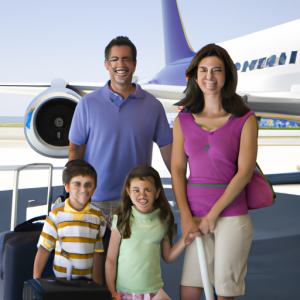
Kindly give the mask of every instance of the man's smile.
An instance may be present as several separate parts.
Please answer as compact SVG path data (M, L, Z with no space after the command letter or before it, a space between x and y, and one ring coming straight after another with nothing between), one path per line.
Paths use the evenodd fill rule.
M115 68L114 70L115 74L120 75L126 75L128 73L128 69L126 68Z

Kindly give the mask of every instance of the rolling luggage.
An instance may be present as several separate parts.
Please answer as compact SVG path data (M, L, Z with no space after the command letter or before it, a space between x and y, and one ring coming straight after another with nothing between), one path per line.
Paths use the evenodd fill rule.
M89 282L72 283L58 281L54 275L51 279L49 278L31 279L24 282L23 300L46 300L50 299L61 300L75 300L79 299L100 300L111 300L111 294L108 289L106 285L101 286L96 283L87 283ZM110 236L110 230L111 229L107 228L103 240L104 248L106 257Z
M36 253L38 240L44 223L35 223L35 222L46 219L46 216L37 217L16 226L17 213L18 191L19 172L26 167L45 166L49 168L49 174L48 189L47 202L49 209L51 206L52 170L53 168L51 164L34 164L32 165L22 166L15 171L15 175L12 204L11 231L0 233L0 300L22 300L23 282L33 277L33 266ZM52 265L54 254L54 252L49 258L43 273L43 276L49 276L53 274Z
M4 233L0 236L0 279L1 287L0 300L21 300L22 296L23 284L25 280L32 278L33 274L33 266L35 257L37 250L37 245L43 224L44 223L33 223L39 220L45 220L46 216L43 216L34 218L21 224L16 227L15 231ZM52 264L54 253L52 253L49 258L44 270L43 276L49 276L53 275Z
M24 283L23 300L78 300L84 299L95 300L111 300L111 294L106 286L101 286L96 283L90 283L83 281L78 283L74 283L62 282L55 279L49 279L41 278L39 279L31 279Z

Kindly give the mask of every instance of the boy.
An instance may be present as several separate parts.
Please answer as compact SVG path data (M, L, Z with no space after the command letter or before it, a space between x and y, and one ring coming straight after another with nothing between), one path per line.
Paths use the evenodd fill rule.
M91 204L90 200L96 188L97 180L97 174L94 168L89 164L82 160L72 160L67 163L63 173L63 183L67 192L69 192L69 198L59 207L52 210L45 222L38 244L38 249L34 264L33 278L40 278L48 258L52 250L55 249L55 255L53 265L53 269L57 279L67 281L81 279L92 280L101 285L103 284L103 280L104 260L102 238L105 231L105 223L100 209Z

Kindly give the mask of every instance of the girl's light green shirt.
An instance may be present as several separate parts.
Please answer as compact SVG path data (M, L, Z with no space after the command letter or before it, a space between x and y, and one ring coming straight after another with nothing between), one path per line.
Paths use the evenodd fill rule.
M129 293L139 293L143 294L148 293L155 293L163 287L163 282L161 277L160 258L160 243L167 231L167 226L160 221L159 216L160 208L148 214L144 214L137 211L133 205L132 207L132 214L130 222L131 232L131 237L128 239L121 239L119 251L117 276L116 285L116 290ZM118 216L114 215L112 227L117 227Z

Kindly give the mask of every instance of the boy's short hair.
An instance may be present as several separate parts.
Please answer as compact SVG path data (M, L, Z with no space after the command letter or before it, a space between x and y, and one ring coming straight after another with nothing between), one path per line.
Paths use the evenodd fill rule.
M65 168L62 175L63 184L70 184L71 179L76 176L88 176L94 179L95 185L97 185L97 174L93 166L90 165L90 164L83 160L77 159L68 162L65 166Z
M131 48L132 52L132 59L134 62L136 61L137 51L135 46L128 37L124 36L119 36L115 38L106 46L105 51L105 60L108 61L110 53L111 48L115 46L128 46Z

